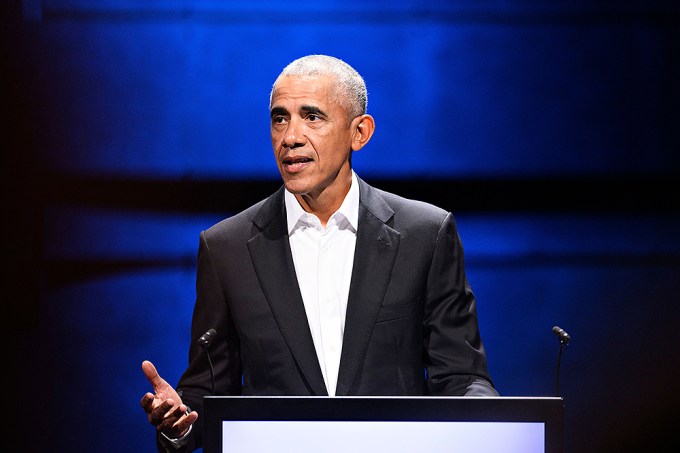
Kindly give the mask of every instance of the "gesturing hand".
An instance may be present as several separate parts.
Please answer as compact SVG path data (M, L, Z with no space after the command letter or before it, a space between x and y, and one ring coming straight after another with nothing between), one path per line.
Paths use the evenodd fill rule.
M153 392L146 393L142 398L140 403L147 415L150 424L171 439L179 438L184 435L192 424L197 420L198 416L197 412L191 412L187 415L187 406L183 404L181 399L176 390L163 379L159 375L154 365L149 361L142 362L142 370L153 388Z

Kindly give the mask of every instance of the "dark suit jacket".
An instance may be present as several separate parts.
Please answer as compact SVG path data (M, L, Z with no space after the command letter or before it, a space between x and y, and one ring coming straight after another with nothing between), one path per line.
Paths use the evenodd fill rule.
M475 301L465 275L462 249L452 214L428 204L405 199L374 188L359 179L360 201L357 238L336 395L497 395L490 383L483 346L479 336ZM216 394L241 395L327 395L297 281L288 239L283 187L270 197L239 214L217 224L201 234L198 257L197 298L193 316L189 365L178 385L184 401L194 410L202 411L202 397L210 392L211 382L207 360L195 341L210 328L216 328L217 336L209 348L216 375ZM193 436L200 444L200 426L195 426Z

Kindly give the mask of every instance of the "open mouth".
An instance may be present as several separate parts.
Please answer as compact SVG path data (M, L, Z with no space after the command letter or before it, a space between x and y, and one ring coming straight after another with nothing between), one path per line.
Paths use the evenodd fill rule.
M303 170L305 166L313 161L313 159L308 157L300 156L293 156L289 157L285 157L282 162L285 169L289 172L294 173Z
M311 158L305 157L299 157L295 156L297 157L287 157L283 159L283 164L286 165L291 165L305 163L310 162L313 160Z

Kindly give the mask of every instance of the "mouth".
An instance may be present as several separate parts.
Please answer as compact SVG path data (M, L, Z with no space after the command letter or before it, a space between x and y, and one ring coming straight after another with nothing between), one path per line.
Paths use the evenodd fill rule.
M313 161L313 159L308 157L302 156L287 156L282 161L283 167L287 172L295 173L300 171Z

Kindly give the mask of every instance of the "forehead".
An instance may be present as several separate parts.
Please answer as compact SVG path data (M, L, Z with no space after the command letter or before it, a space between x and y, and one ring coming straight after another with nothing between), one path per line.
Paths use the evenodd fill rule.
M276 82L272 94L271 107L280 106L289 108L296 108L297 105L312 105L328 109L334 106L340 107L339 102L341 96L336 88L335 80L329 76L294 76L289 75L280 77Z

